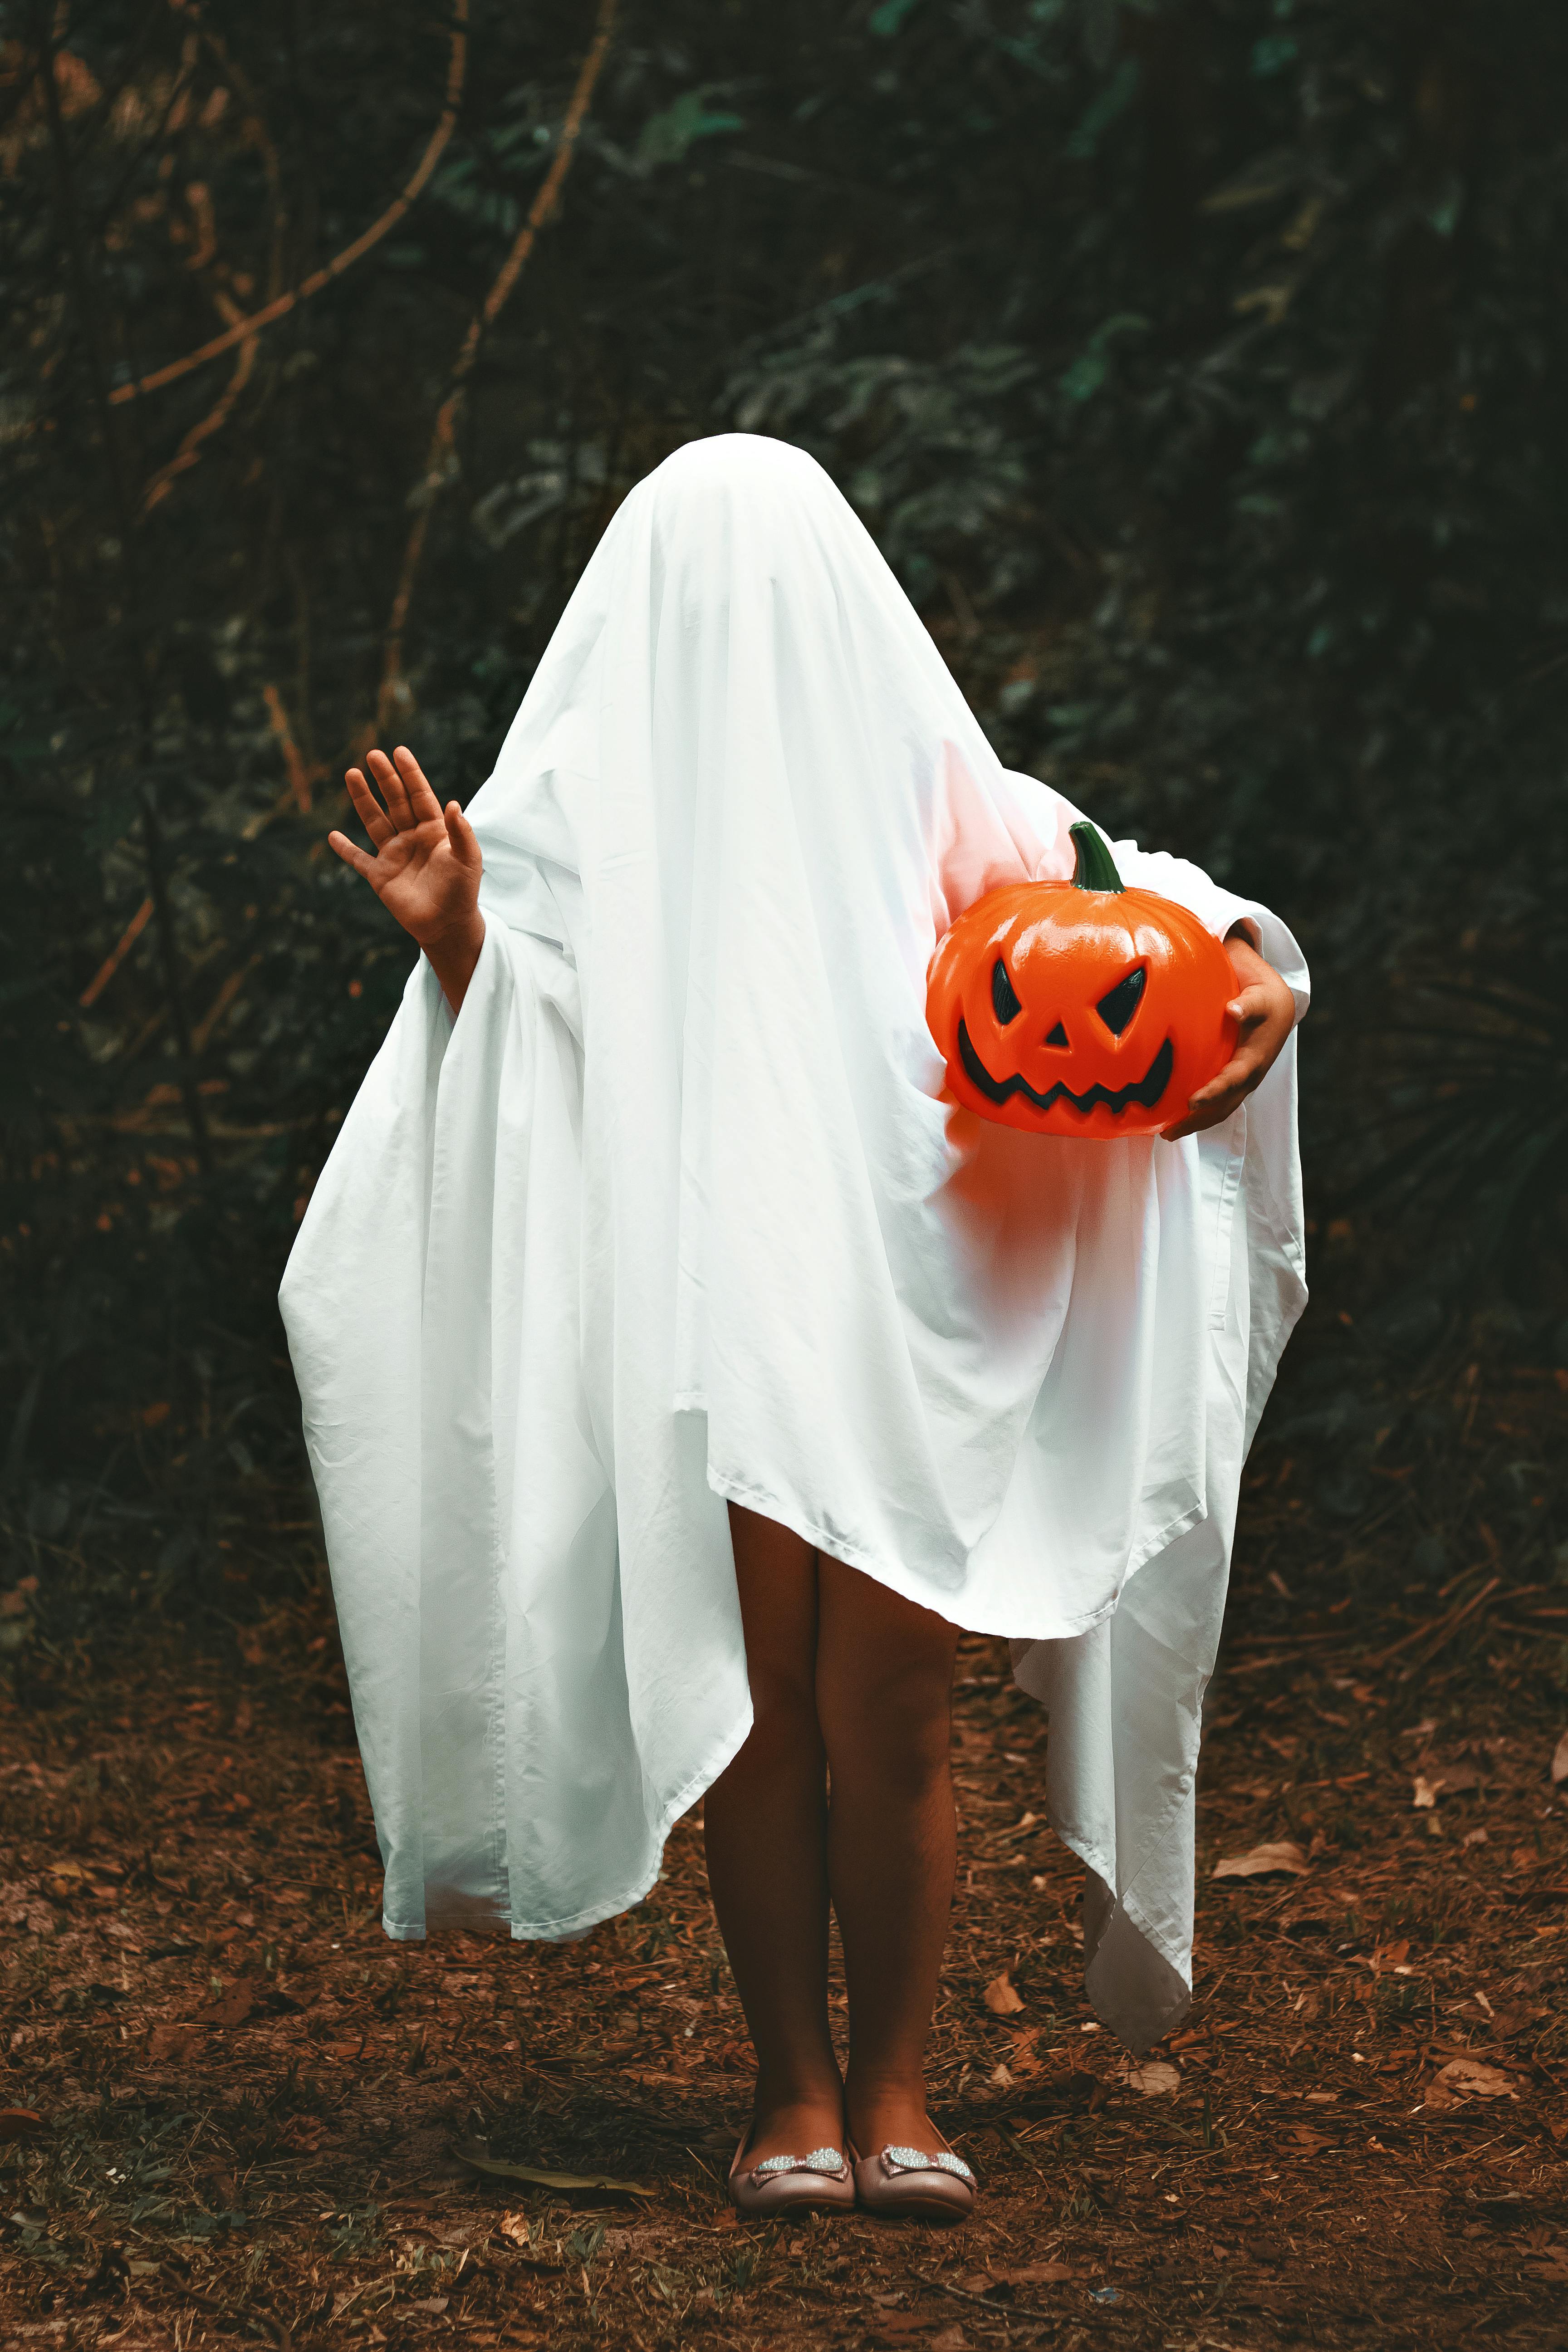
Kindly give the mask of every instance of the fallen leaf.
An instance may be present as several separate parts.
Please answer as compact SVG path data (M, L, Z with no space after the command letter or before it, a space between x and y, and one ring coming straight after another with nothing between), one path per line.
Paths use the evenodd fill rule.
M985 2005L994 2014L1005 2015L1021 2011L1026 2004L1012 1983L1008 1972L1005 1970L984 1987L983 1998Z
M1514 2081L1499 2069L1475 2060L1460 2058L1445 2064L1425 2088L1424 2102L1427 2107L1439 2110L1448 2108L1470 2097L1488 2099L1517 2096Z
M1303 1875L1309 1868L1305 1853L1297 1843L1286 1842L1259 1843L1245 1854L1223 1858L1216 1864L1211 1874L1213 1879L1250 1877L1268 1874Z
M201 2037L197 2027L187 2022L171 2022L154 2026L150 2034L147 2048L148 2059L154 2063L184 2063L193 2055Z
M209 2025L230 2027L242 2023L254 2012L257 1999L252 1987L245 1979L238 1979L218 1997L197 2012L201 2021Z
M1444 1764L1430 1757L1420 1759L1420 1769L1414 1781L1413 1806L1421 1810L1434 1805L1440 1796L1477 1789L1482 1777L1477 1767L1467 1763Z
M1037 2026L1026 2026L1015 2031L1005 2062L1006 2067L1014 2079L1037 2074L1040 2071L1041 2062L1037 2053L1037 2044L1041 2029Z
M20 2107L0 2108L0 2141L15 2141L35 2137L44 2130L43 2117L38 2112Z
M961 2327L955 2325L946 2328L930 2339L931 2352L965 2352L966 2341Z
M1409 1939L1405 1938L1390 1945L1378 1947L1370 1958L1369 1965L1375 1973L1398 1969L1407 1959L1410 1946Z
M500 2235L516 2244L527 2247L531 2242L530 2221L527 2213L520 2210L503 2212L497 2226Z
M1178 2069L1169 2063L1156 2060L1129 2066L1120 2077L1128 2086L1144 2095L1174 2095L1181 2088L1182 2077Z
M544 2169L490 2156L487 2150L460 2146L452 2152L463 2165L488 2177L522 2181L563 2191L594 2191L649 2199L656 2193L651 2188L605 2175L584 2175Z
M1561 1784L1568 1780L1568 1729L1560 1738L1552 1757L1550 1769L1552 1784Z
M989 2077L990 2083L1002 2089L1012 2087L1015 2078L1005 2063L997 2065Z
M1034 2285L1059 2283L1069 2280L1076 2274L1066 2263L1051 2260L1007 2269L999 2274L1009 2284L1015 2285Z

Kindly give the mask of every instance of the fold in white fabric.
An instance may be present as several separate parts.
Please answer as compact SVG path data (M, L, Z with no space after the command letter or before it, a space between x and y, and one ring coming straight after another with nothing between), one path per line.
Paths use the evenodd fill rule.
M1089 1871L1088 1989L1100 2014L1136 2049L1175 2021L1190 1987L1194 1785L1204 1691L1218 1642L1241 1463L1304 1290L1293 1040L1243 1112L1195 1140L1092 1143L1016 1135L952 1106L924 1017L925 968L946 925L994 884L1070 874L1072 806L1036 780L1005 772L868 534L809 457L758 436L689 444L630 494L591 559L471 815L484 851L485 949L456 1024L423 960L314 1192L282 1286L384 1873L388 1934L493 1919L524 1938L574 1934L647 1894L670 1823L724 1768L752 1720L724 1498L738 1499L954 1622L1010 1639L1017 1680L1049 1706L1048 1812ZM1181 861L1114 844L1123 878L1181 899L1219 936L1243 922L1306 1005L1307 972L1284 925Z

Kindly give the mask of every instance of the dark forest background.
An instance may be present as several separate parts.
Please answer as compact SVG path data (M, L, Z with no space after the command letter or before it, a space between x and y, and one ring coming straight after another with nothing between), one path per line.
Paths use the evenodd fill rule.
M0 530L5 883L0 899L0 1510L21 1580L0 1636L68 1643L132 1606L242 1618L250 1563L310 1511L274 1290L299 1215L410 967L404 939L324 848L347 756L405 738L445 791L478 787L592 544L630 484L683 439L735 426L783 435L820 457L880 540L1006 761L1058 782L1110 828L1188 855L1279 906L1304 938L1320 991L1305 1044L1318 1297L1270 1416L1276 1442L1311 1448L1325 1523L1364 1526L1391 1427L1441 1449L1452 1393L1489 1355L1551 1373L1567 1361L1568 997L1563 754L1568 685L1568 15L1552 0L612 0L436 7L403 0L53 0L0 12ZM1558 1572L1535 1463L1484 1504L1526 1574ZM1353 1572L1441 1580L1455 1539L1418 1502Z

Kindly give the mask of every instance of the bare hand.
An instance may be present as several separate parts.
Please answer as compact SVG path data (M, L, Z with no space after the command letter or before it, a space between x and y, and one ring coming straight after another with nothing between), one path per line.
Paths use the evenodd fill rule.
M391 759L379 750L371 751L366 763L382 796L380 801L363 770L352 767L345 775L349 793L374 846L372 855L361 850L343 833L335 830L327 836L333 851L369 884L392 914L426 953L455 1011L459 1008L484 940L484 922L477 903L483 860L478 840L456 800L442 807L412 752L400 745Z
M1225 1008L1237 1023L1238 1034L1234 1055L1215 1077L1190 1096L1187 1116L1162 1131L1164 1139L1174 1140L1214 1126L1227 1118L1262 1080L1290 1034L1295 1020L1294 998L1285 981L1239 933L1224 941L1239 985L1238 994Z

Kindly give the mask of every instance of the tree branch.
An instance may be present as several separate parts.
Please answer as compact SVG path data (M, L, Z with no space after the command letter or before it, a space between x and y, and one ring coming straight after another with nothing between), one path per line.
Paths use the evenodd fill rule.
M532 250L538 233L553 215L607 51L616 15L617 0L600 0L594 39L581 68L563 121L554 158L525 219L481 307L469 324L452 371L448 393L437 413L426 461L420 503L405 549L384 647L383 672L377 700L376 730L382 732L409 697L401 662L405 625L435 501L448 480L457 419L483 336L498 318Z
M334 281L384 237L410 209L428 180L455 128L466 74L468 0L452 0L453 20L447 89L443 111L417 167L394 202L361 236L310 277L185 356L109 394L110 402L116 406L157 391L269 326Z

